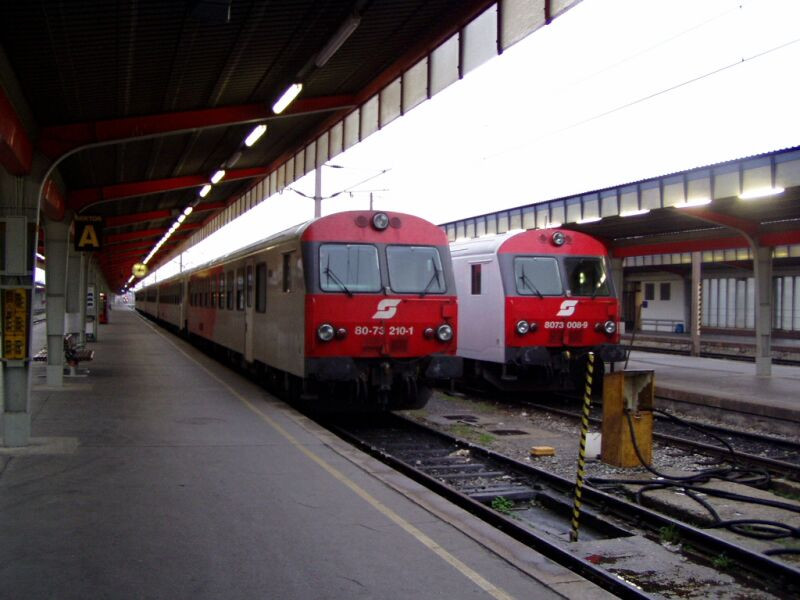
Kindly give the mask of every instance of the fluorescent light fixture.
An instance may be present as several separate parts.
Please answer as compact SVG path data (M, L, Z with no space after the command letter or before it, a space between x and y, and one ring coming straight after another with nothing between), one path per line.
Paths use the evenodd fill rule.
M244 142L247 147L252 147L261 137L267 130L267 126L263 124L260 124L253 129L247 137ZM231 162L229 159L229 166L232 166Z
M315 64L318 68L324 66L329 60L352 34L359 25L362 17L355 15L350 15L342 24L336 32L318 54L315 58Z
M272 108L274 114L280 114L299 94L302 89L302 83L295 83L289 86Z
M36 255L37 259L42 260L42 261L46 260L45 256L37 252Z
M177 217L177 221L178 223L182 223L185 221L186 217L187 216L182 213Z
M222 180L226 173L226 171L221 169L217 171L216 171L211 178L211 184L215 184Z
M632 210L624 211L620 212L619 217L627 217L643 215L649 213L651 209L640 209L636 210Z
M783 187L765 187L761 188L754 188L741 193L739 196L740 199L745 200L756 199L780 194L785 191Z
M188 216L193 212L193 208L192 206L188 206L184 209L183 214L183 215Z
M706 197L704 198L699 198L688 200L684 202L674 205L675 208L686 208L707 205L711 203L711 198Z
M211 190L212 186L208 184L205 184L201 189L199 193L200 197L206 197Z
M586 224L600 221L602 217L586 217L588 218L584 218L577 221L577 224Z

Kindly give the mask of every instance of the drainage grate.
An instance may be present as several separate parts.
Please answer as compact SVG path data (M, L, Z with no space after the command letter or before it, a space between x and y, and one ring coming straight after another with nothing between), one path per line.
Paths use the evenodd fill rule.
M498 430L490 430L490 434L491 433L501 436L526 435L529 435L529 433L525 431L513 429L500 429Z

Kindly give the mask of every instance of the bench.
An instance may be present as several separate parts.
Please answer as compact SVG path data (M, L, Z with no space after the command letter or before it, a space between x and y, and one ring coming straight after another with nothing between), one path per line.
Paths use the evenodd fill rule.
M65 362L69 369L69 375L78 377L77 368L81 362L87 362L93 360L94 355L94 351L86 348L77 343L77 337L73 334L68 334L64 336L64 343L63 343ZM47 361L47 347L44 347L32 357L34 361ZM87 369L82 375L89 374Z

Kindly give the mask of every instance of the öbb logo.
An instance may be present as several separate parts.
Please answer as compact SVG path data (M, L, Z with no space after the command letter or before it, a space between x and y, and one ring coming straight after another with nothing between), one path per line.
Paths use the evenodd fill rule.
M578 300L564 300L561 304L560 309L555 316L568 317L574 315L576 305L578 304Z
M372 317L374 319L390 319L394 317L397 311L397 305L403 300L399 299L385 299L378 302L377 311Z

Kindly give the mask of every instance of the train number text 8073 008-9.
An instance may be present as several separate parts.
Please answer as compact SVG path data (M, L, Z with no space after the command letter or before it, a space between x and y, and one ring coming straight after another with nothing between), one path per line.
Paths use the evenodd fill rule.
M396 326L394 325L386 327L382 325L370 325L368 326L355 326L354 331L355 335L362 336L372 336L385 335L387 331L389 336L409 336L414 334L414 326Z
M589 323L585 321L546 321L544 324L545 329L586 329L589 327Z

